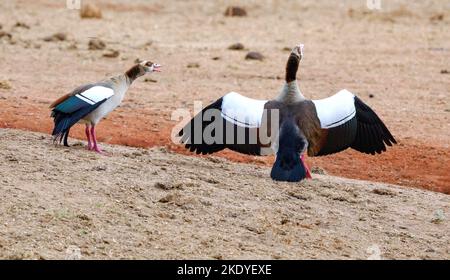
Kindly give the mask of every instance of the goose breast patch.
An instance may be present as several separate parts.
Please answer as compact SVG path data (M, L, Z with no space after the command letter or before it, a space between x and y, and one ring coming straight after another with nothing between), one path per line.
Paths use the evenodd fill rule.
M267 100L257 100L245 97L235 92L231 92L223 97L221 112L222 117L228 121L239 126L244 127L255 128L261 126L261 122L264 110L264 106L267 102Z
M324 99L316 100L312 100L315 106L317 114L321 124L321 127L326 129L336 127L341 125L352 119L356 114L354 95L349 91L344 89L332 96Z

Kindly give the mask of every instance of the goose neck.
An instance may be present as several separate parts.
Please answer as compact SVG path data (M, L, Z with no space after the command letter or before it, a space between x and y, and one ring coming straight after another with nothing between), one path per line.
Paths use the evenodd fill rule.
M301 101L306 99L301 92L299 88L296 80L290 82L285 84L282 89L281 92L277 98L277 102L278 101L286 103L291 103Z
M145 73L145 71L138 66L140 65L136 65L132 67L127 71L125 73L126 79L128 84L131 85L134 81L136 79L139 77L144 75Z

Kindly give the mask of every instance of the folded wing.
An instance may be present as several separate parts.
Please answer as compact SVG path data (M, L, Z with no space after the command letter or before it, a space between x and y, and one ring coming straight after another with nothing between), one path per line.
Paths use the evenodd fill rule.
M63 135L69 131L70 127L100 106L101 104L114 95L114 91L109 85L102 83L92 84L82 86L76 89L71 93L62 97L53 103L50 107L53 108L51 116L54 120L55 126L52 134L56 139L60 136L62 140Z

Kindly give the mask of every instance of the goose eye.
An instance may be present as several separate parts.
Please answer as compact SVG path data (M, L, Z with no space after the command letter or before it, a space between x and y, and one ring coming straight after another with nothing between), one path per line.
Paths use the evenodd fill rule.
M148 62L147 61L146 66L150 66L149 67L153 65L153 63L152 62Z

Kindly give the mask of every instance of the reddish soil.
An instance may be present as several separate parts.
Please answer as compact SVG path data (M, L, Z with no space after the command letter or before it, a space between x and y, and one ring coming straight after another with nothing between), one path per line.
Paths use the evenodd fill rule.
M0 6L0 259L376 259L448 259L450 255L449 238L450 174L450 16L449 1L435 0L409 1L382 1L380 10L372 10L364 0L352 1L303 0L299 1L252 1L82 0L82 4L95 3L102 11L102 19L83 19L77 10L68 9L64 0L3 0ZM345 88L356 94L377 113L400 143L381 155L369 156L350 150L331 156L306 159L309 165L336 176L313 174L314 179L296 184L272 181L268 175L274 157L252 157L224 150L216 157L198 158L171 141L170 134L175 124L169 117L177 109L193 110L192 105L201 102L203 107L232 90L254 99L271 99L277 95L284 82L285 63L291 48L299 43L305 43L305 55L298 72L299 88L310 99L325 98ZM150 60L163 65L163 73L153 73L134 82L121 105L99 124L97 135L109 157L85 151L78 140L70 139L71 148L52 145L50 135L53 126L48 105L81 84L94 82L125 72L137 59ZM238 2L248 12L246 17L223 16L230 2ZM106 43L106 50L91 50L88 44L94 37ZM73 138L84 139L83 127L78 125L70 132ZM259 52L265 57L262 61L245 59L247 52ZM141 147L164 146L172 151L126 147L121 145ZM243 43L244 50L230 50L229 45ZM116 57L104 57L112 51L120 55ZM409 187L394 186L374 181L393 183ZM339 177L362 179L372 182L351 180Z
M447 2L438 0L410 1L384 1L380 11L369 10L364 1L344 1L339 4L329 1L270 1L266 5L253 0L246 2L247 17L227 17L223 15L227 5L222 1L147 1L98 0L94 2L102 9L103 18L98 20L81 20L78 11L67 9L64 1L43 0L35 1L0 1L0 26L5 35L0 40L0 126L50 133L52 126L48 106L52 101L81 84L97 81L128 69L137 58L152 60L163 65L163 72L148 76L154 82L138 79L130 89L122 105L99 125L98 134L101 142L144 147L163 145L179 153L187 153L182 146L172 143L169 136L175 123L170 121L170 113L179 108L189 108L194 101L202 101L204 106L228 92L235 91L252 98L261 99L274 98L283 84L284 67L290 48L299 43L305 43L305 55L298 74L300 88L307 98L317 99L327 97L345 87L359 96L380 115L400 143L383 154L373 157L349 150L333 156L307 159L311 166L321 168L333 175L399 184L450 193L450 81L448 73L450 62L450 14ZM271 165L274 158L247 157L226 150L218 155L235 161ZM89 50L88 43L93 37L103 40L108 48L121 52L118 58L105 58L102 51ZM248 51L257 51L264 55L264 61L244 60ZM61 32L67 35L66 40L47 42L43 38ZM71 132L72 137L84 139L83 129L78 127ZM246 47L240 51L228 50L229 45L240 42ZM192 63L199 67L188 67Z
M450 149L424 144L416 140L406 139L397 139L399 144L380 155L374 156L362 154L352 150L348 150L338 154L319 158L309 158L308 162L312 168L318 167L333 175L351 178L390 183L407 186L417 187L450 194ZM133 115L124 113L122 108L114 112L109 117L99 124L98 131L99 140L107 143L138 147L164 146L176 152L184 154L191 154L181 146L171 142L170 133L174 124L167 117L158 119L141 117L141 112L135 110ZM4 100L0 100L0 106L2 110L0 128L16 128L49 133L53 127L50 119L45 117L49 114L43 106L34 106L25 100L15 105L9 104ZM216 155L238 162L265 165L272 165L274 156L264 157L252 157L243 155L230 151L223 151ZM82 126L76 126L71 132L72 137L84 140L84 131ZM28 114L33 118L24 118L23 112L35 112ZM118 118L123 125L115 125ZM154 129L140 129L143 127L153 127Z

